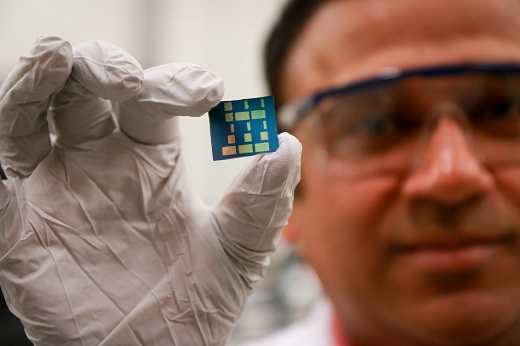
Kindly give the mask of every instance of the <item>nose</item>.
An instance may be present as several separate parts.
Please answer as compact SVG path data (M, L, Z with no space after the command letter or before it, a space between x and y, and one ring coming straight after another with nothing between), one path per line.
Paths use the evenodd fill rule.
M429 200L441 205L450 206L460 205L485 194L493 186L493 180L490 173L483 164L478 154L473 147L471 140L466 133L464 126L460 121L450 114L439 114L431 125L429 134L426 139L420 158L416 167L410 174L404 183L404 193L407 198L424 201Z

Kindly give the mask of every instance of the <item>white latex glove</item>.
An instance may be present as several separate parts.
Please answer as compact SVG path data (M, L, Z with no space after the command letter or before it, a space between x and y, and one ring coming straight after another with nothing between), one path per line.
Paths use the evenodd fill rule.
M279 151L255 157L238 176L221 202L212 208L202 205L192 192L180 153L180 138L176 115L200 116L219 102L223 92L223 84L220 78L198 67L186 64L163 65L143 72L135 59L116 47L102 42L91 42L72 48L69 43L58 37L43 37L27 56L23 56L0 90L0 160L9 178L5 186L0 183L0 283L10 309L22 322L31 341L37 345L146 345L224 345L254 284L261 279L281 230L286 224L292 206L293 190L299 179L300 145L293 136L281 134ZM109 100L116 100L121 109L117 124ZM48 119L57 137L50 141Z

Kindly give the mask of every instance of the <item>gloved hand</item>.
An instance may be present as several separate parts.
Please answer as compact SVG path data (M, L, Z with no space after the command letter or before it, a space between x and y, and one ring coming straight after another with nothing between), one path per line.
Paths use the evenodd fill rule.
M281 230L286 224L292 206L293 190L298 181L301 147L295 138L287 134L281 134L278 152L256 156L237 177L224 198L212 208L202 205L191 190L181 155L180 133L176 115L200 116L218 103L223 94L223 83L219 77L198 67L186 64L169 64L143 71L129 54L107 43L93 41L73 48L59 37L40 38L30 53L22 58L0 89L0 160L8 177L7 185L0 184L0 283L10 308L22 321L29 337L36 345L223 345L237 320L248 295L263 273Z

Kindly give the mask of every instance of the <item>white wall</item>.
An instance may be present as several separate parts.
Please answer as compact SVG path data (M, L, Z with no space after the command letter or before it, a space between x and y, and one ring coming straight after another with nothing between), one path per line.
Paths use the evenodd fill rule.
M222 76L226 85L225 100L266 95L261 69L261 50L267 31L284 1L278 0L77 0L0 0L0 78L15 64L19 56L28 51L38 36L49 33L58 34L68 39L73 45L92 39L102 39L118 45L131 53L146 67L174 61L186 61L196 63ZM240 159L212 162L208 121L206 116L199 119L190 118L183 120L185 154L195 188L204 201L211 203L219 199L235 175L248 159Z

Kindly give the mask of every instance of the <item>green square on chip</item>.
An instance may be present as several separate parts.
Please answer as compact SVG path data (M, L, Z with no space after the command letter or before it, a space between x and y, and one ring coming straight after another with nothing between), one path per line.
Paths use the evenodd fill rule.
M231 111L233 109L232 104L232 102L224 102L224 110L227 111Z
M256 143L255 146L255 151L260 152L268 152L269 150L269 143L267 142L263 142L265 143Z
M253 152L253 148L252 144L245 144L243 145L239 145L238 147L240 155L241 154L251 153Z
M276 117L274 104L274 100L272 96L229 101L223 101L209 111L210 131L211 135L213 160L221 160L276 151L279 146L276 123Z
M236 121L240 121L249 120L250 118L250 112L236 112L235 115L235 119Z
M254 110L256 111L251 111L251 115L252 119L264 119L266 117L265 110Z

